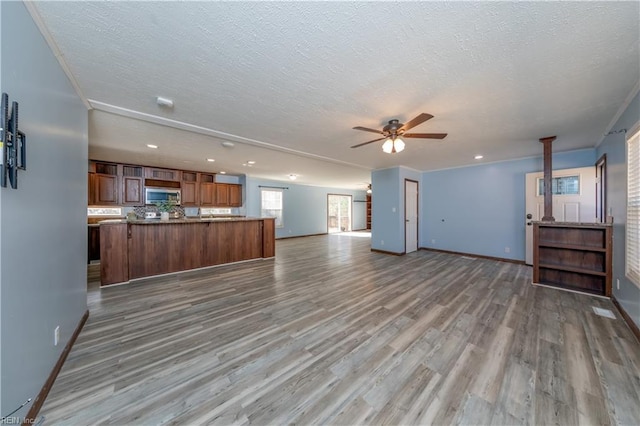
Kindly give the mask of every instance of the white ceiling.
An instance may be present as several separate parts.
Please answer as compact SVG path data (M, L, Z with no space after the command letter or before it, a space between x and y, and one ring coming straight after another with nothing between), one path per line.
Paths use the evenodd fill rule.
M403 165L421 171L475 164L474 154L484 154L483 163L542 154L539 138L555 134L554 152L595 146L640 79L640 2L140 2L37 2L36 8L83 95L95 109L90 116L90 155L97 158L189 169L222 170L284 181L290 173L299 174L302 183L340 187L363 187L373 169ZM436 117L411 131L450 133L444 141L409 139L405 151L392 155L382 153L381 142L352 150L349 146L376 138L375 134L351 130L355 126L380 128L391 118L407 121L423 111ZM156 95L171 98L175 105L171 110L155 105ZM221 148L222 139L236 142L232 150ZM250 159L258 162L249 170L241 164ZM158 150L148 150L146 143L160 145ZM203 159L214 156L216 163L206 163Z

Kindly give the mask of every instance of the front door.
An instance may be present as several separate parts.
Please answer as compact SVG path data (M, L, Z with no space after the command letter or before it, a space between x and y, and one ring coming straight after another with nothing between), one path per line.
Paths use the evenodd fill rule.
M406 179L405 180L405 253L408 253L417 251L418 245L418 182Z
M557 222L596 222L596 190L595 167L591 167L557 170L552 171L553 216ZM526 204L525 208L526 256L526 263L530 265L533 263L533 230L532 221L539 221L544 215L544 187L543 172L526 173Z

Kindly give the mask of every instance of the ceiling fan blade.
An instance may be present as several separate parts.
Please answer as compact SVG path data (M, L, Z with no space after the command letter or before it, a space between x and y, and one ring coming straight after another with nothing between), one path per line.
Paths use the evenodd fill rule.
M403 125L399 130L400 131L406 131L434 117L430 114L424 113L422 113L416 117Z
M352 128L355 130L358 130L371 132L386 135L383 131L369 128L358 126Z
M377 139L362 143L352 146L351 147L351 148L355 148L359 147L372 143L386 139L386 137L381 138Z
M406 133L401 136L404 138L415 138L434 139L443 139L448 135L445 133Z

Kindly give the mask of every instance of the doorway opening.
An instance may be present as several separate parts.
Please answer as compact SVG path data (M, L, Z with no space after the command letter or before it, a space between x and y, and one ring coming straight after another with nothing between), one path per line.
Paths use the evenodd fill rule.
M332 194L328 194L327 203L327 221L328 233L349 232L352 230L352 195Z

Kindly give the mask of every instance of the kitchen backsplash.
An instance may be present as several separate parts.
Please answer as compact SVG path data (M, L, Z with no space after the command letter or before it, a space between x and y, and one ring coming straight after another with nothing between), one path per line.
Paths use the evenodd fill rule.
M132 210L135 214L137 218L141 219L145 219L145 213L150 212L159 212L158 207L149 205L151 206L141 206L133 207ZM170 213L177 214L178 217L185 217L185 208L179 206L175 206L171 209ZM126 214L129 212L125 212L125 216Z

